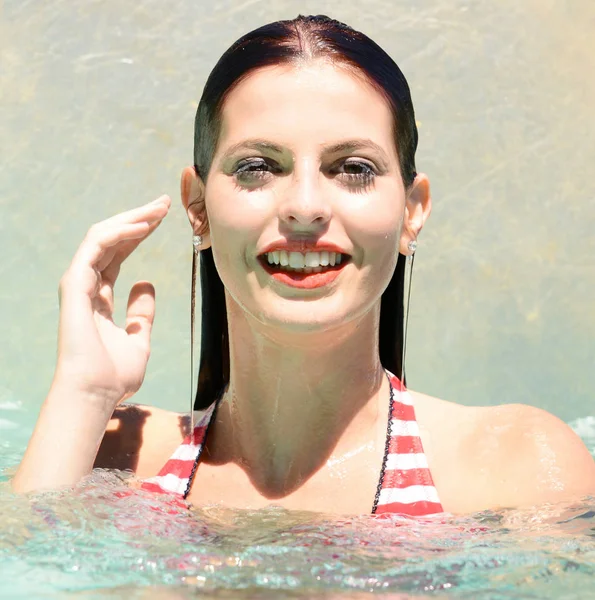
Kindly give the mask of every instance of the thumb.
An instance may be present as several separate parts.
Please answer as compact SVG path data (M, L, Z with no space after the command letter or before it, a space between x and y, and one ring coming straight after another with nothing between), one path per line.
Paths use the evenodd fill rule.
M155 291L154 287L151 283L144 281L135 283L130 292L128 301L126 317L126 325L125 329L129 336L135 337L138 345L145 350L148 356L150 349L150 336L155 314Z

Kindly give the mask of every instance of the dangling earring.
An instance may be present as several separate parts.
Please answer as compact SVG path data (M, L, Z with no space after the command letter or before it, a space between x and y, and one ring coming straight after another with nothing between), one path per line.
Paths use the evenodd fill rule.
M197 260L203 240L201 235L193 235L192 242L193 248L191 284L191 311L190 356L190 417L191 431L190 435L193 436L194 432L194 404L195 400L194 379L194 373L195 317L196 283Z
M405 380L405 365L406 353L407 335L409 312L412 274L415 252L417 248L417 240L411 240L408 244L408 250L412 253L407 256L404 275L404 295L403 299L404 307L403 313L404 317L403 326L403 341L402 350L401 373L400 379L402 387L406 387Z

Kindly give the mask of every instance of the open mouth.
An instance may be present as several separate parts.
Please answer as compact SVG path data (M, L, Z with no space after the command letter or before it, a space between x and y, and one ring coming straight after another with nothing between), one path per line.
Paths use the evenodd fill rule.
M327 285L336 278L340 272L350 260L351 256L339 252L331 251L296 252L281 250L275 250L260 255L259 259L265 270L277 280L290 286L310 289Z

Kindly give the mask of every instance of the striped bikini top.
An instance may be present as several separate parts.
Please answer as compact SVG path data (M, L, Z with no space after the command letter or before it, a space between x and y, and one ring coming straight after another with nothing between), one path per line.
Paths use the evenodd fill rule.
M389 417L385 450L378 484L372 510L372 514L397 513L412 516L422 516L443 512L437 491L434 485L423 448L415 415L412 396L405 388L397 377L387 372L391 388ZM144 480L140 488L148 491L171 494L179 500L186 499L190 491L209 429L214 419L218 402L214 403L204 411L195 413L195 426L192 434L187 436L156 476Z

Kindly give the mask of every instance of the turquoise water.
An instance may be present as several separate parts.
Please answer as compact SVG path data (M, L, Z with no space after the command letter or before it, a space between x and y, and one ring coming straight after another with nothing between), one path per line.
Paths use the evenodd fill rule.
M154 496L138 492L133 497L114 498L114 492L123 488L120 478L98 472L73 494L56 494L24 502L2 497L2 527L7 534L0 545L0 593L6 598L59 597L66 592L92 597L128 598L145 597L188 598L210 592L214 597L250 598L255 597L349 597L352 593L401 594L405 597L518 598L592 598L595 569L595 502L574 507L561 517L545 509L481 514L462 519L443 518L420 521L403 518L377 519L372 517L342 518L272 508L256 512L207 509L190 513L172 508Z
M415 268L408 347L408 380L413 389L470 405L522 402L545 408L572 425L595 455L595 310L595 235L594 121L595 91L595 4L590 0L474 0L366 0L362 2L303 0L225 0L213 2L141 0L132 4L111 0L5 0L0 6L0 129L3 139L0 172L0 468L4 481L19 461L50 382L55 362L58 281L89 224L168 192L177 202L180 170L191 161L194 111L208 72L225 48L244 32L267 21L323 11L369 33L399 62L411 85L420 134L417 168L430 174L435 210L420 239ZM167 515L160 499L138 493L121 499L116 494L126 476L96 473L75 492L23 499L12 496L5 482L0 490L0 598L84 597L95 598L355 598L373 596L396 598L593 598L595 586L595 500L560 513L554 506L427 522L339 518L274 510L252 513L215 510ZM184 412L188 407L190 231L180 206L154 236L126 262L115 298L121 309L131 282L145 277L155 283L158 301L151 362L137 401Z
M20 423L25 416L21 404L0 402L0 425L3 434L0 453L0 537L0 598L123 598L358 598L372 595L384 598L522 598L591 599L595 588L595 498L570 506L545 506L522 510L489 511L466 517L437 516L418 520L402 517L379 518L368 516L350 518L272 508L259 511L232 510L215 507L189 511L168 504L165 497L131 489L127 484L130 474L97 470L74 490L24 497L12 495L6 481L19 460L30 430ZM595 456L595 418L573 423Z

